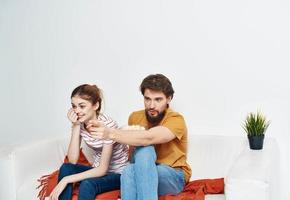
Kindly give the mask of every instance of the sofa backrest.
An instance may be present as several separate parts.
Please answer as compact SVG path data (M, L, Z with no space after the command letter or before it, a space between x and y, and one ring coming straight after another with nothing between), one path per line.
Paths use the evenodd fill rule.
M57 137L59 138L54 138L38 141L35 144L33 140L30 144L26 144L22 146L17 147L13 152L12 156L14 157L13 161L15 176L16 183L16 188L22 185L26 180L30 178L31 174L42 174L44 175L55 170L59 168L59 166L63 163L64 155L66 155L66 150L68 145L68 141L69 141L67 137ZM45 169L38 166L42 163L46 163ZM33 173L22 173L26 171L33 171ZM36 160L40 163L34 163L33 160Z
M226 177L227 174L230 168L246 145L246 138L241 137L229 136L207 135L189 135L188 154L188 162L191 167L192 171L192 175L191 180L201 179L208 178L215 178Z
M188 154L188 162L191 167L192 171L192 175L191 180L201 179L208 178L215 178L226 177L229 170L233 163L245 146L247 144L245 138L241 137L227 136L205 135L189 135ZM82 143L83 151L90 162L92 158L92 150L85 145L85 143Z

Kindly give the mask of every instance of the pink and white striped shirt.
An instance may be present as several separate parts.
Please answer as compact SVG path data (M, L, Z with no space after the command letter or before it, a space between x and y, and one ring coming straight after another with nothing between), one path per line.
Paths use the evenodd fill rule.
M92 165L94 167L98 167L100 164L100 160L103 146L106 145L113 145L113 149L112 156L108 170L108 172L121 173L121 172L128 163L128 145L118 143L111 140L95 139L87 132L82 123L80 131L80 134L82 138L87 145L94 150L94 161ZM116 121L104 114L100 113L97 120L101 122L106 126L112 128L118 128Z

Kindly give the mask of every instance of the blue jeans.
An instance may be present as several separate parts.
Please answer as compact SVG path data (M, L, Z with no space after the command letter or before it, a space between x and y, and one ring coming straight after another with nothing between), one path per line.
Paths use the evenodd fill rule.
M94 200L96 195L105 192L120 189L120 174L112 173L108 173L107 175L100 177L91 178L83 180L80 182L79 189L78 200ZM61 166L59 173L58 182L64 177L67 176L83 172L93 168L94 167L77 164L66 163ZM59 200L71 200L72 196L73 188L73 184L68 184L59 197Z
M145 147L137 147L133 155L132 163L127 166L123 171L121 175L121 196L122 200L157 200L159 195L172 194L176 194L180 193L183 189L185 184L185 179L183 171L180 169L175 169L166 165L160 164L155 163L156 159L156 155L155 150L153 146L147 146Z

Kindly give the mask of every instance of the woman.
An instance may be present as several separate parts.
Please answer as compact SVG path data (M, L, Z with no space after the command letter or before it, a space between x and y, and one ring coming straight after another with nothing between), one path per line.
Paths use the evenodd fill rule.
M86 128L91 120L97 120L101 122L105 125L112 128L117 128L116 122L104 114L100 113L102 100L100 90L97 86L85 84L74 89L71 95L71 100L72 108L69 110L67 115L72 124L72 132L70 142L68 149L68 158L70 163L66 163L61 166L57 185L52 192L50 196L50 200L71 200L73 188L73 183L80 182L78 200L94 200L96 195L105 192L118 189L120 188L120 173L126 165L128 161L128 146L122 144L116 143L111 140L93 139ZM92 166L88 166L76 164L78 160L81 141L82 139L88 146L94 150L94 161Z

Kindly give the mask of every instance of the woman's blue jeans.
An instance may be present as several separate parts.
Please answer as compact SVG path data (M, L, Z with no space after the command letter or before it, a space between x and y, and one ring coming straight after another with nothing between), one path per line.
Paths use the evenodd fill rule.
M108 173L107 175L100 177L86 179L80 182L79 189L78 200L94 200L96 195L106 192L120 189L120 174L112 173ZM93 168L92 167L78 164L64 163L61 167L59 172L58 183L63 177L83 172ZM73 188L73 184L68 184L59 197L59 200L71 200L72 196Z
M122 200L157 200L159 195L172 194L176 194L180 193L183 189L185 184L185 179L183 171L180 169L175 169L166 165L160 164L155 163L156 159L156 155L155 150L153 146L147 146L145 147L137 147L133 155L132 163L127 166L123 171L121 175L121 196Z

